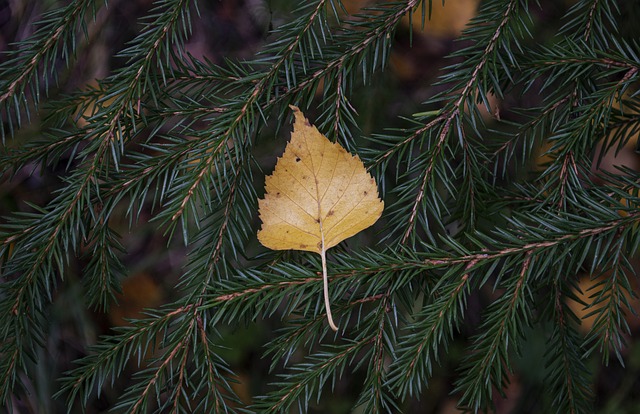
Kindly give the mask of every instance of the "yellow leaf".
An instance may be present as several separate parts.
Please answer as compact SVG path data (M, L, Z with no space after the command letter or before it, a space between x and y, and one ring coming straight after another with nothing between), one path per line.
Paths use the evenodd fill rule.
M264 199L259 200L259 211L262 227L257 236L264 246L274 250L303 250L319 253L322 259L325 303L328 321L333 330L337 330L331 315L328 297L328 281L326 269L326 250L374 224L381 215L384 204L379 198L375 181L367 171L358 156L353 156L338 144L330 141L311 124L297 107L291 106L295 116L294 129L290 140L272 175L266 178Z

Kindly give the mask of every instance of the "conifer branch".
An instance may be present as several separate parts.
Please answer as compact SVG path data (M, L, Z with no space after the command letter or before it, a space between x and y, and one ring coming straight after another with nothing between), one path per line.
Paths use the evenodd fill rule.
M407 412L427 400L442 405L454 398L461 409L485 413L501 396L522 405L531 391L540 395L528 411L588 413L611 395L594 385L605 370L624 376L635 331L637 253L640 245L640 178L635 161L621 164L638 134L638 44L624 17L638 9L633 3L585 0L566 7L550 2L484 0L457 42L434 39L430 20L451 5L425 0L375 1L349 16L352 5L329 0L302 3L248 1L242 8L184 0L157 0L149 10L79 0L37 17L37 27L30 39L19 39L0 67L1 135L14 137L0 153L0 209L5 218L0 226L0 377L0 402L17 413L25 406L72 411L117 410L131 412L243 412L336 411L333 400L367 412ZM306 108L320 131L366 161L387 208L375 226L318 257L304 252L266 252L257 242L257 203L264 181L289 130L289 104ZM130 275L141 271L153 277L163 304L146 303L144 312L116 328L114 307L139 293ZM82 73L97 44L111 57L105 78L72 92L67 74ZM322 304L323 280L319 260L326 264L325 280L331 284L332 308L341 335L328 329ZM141 23L117 31L112 15L136 19ZM441 47L450 51L444 65L436 55ZM222 32L237 43L215 43ZM420 76L405 75L404 64ZM358 131L375 131L359 138Z
M514 285L508 287L508 292L492 305L496 311L488 318L486 324L474 342L472 354L465 358L463 364L464 374L458 381L456 390L462 392L460 405L468 407L477 412L492 399L492 393L494 388L501 390L506 386L507 376L507 370L510 364L507 358L510 343L517 343L517 336L526 327L522 325L521 320L527 321L528 317L518 318L518 314L526 315L531 311L528 304L531 303L530 290L527 283L530 273L532 256L528 253L521 266L518 277Z
M21 126L20 108L21 104L28 114L29 110L25 93L30 92L29 96L37 106L39 102L40 90L40 74L44 74L45 92L49 86L49 76L56 73L58 51L62 54L62 58L68 63L71 56L69 52L75 43L76 33L85 24L84 20L87 10L93 10L92 17L96 16L95 0L83 0L74 2L47 15L34 35L34 39L29 41L27 50L17 50L10 59L0 66L0 76L3 80L0 91L0 107L6 116L1 118L0 129L4 143L5 131L4 122L8 122L10 130L13 131L13 116L16 116L17 126ZM16 66L22 70L16 71Z
M549 354L547 358L549 367L558 366L550 369L551 388L556 390L556 398L553 403L560 410L570 413L588 412L586 402L593 398L584 378L588 375L588 371L580 354L580 347L579 340L575 331L571 326L571 319L577 318L571 312L563 301L563 296L557 283L554 287L552 307L554 328L553 334L549 339Z

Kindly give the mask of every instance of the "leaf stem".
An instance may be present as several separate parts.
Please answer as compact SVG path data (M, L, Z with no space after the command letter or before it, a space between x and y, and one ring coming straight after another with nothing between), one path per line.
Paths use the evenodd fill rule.
M328 290L328 280L326 260L326 251L324 241L324 234L322 234L322 246L320 254L321 255L323 275L323 286L325 306L327 314L328 323L333 330L337 332L338 328L335 324L333 320L331 311L330 306L330 302Z

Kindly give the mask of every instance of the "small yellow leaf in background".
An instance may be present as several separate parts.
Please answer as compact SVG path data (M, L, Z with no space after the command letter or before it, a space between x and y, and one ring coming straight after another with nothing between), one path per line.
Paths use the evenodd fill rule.
M328 297L328 282L326 270L326 250L374 224L381 215L384 204L379 198L376 182L367 171L358 156L353 156L338 144L330 141L311 124L297 107L291 106L295 116L294 129L290 140L272 175L266 177L265 198L259 201L259 211L262 227L257 236L264 246L274 250L304 250L318 253L322 257L325 301L328 320L332 329L337 330L331 316Z

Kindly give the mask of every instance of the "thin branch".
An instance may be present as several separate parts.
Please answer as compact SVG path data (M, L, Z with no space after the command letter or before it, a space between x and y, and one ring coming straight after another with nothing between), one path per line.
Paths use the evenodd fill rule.
M301 30L293 41L289 44L280 57L271 67L269 71L260 78L240 108L237 112L238 114L221 138L219 149L226 145L232 138L237 129L242 126L242 120L250 113L250 109L258 100L271 82L272 78L276 77L279 73L281 66L285 64L296 51L304 36L318 17L325 4L326 0L321 0L309 17L306 26ZM217 151L214 151L207 159L184 196L178 208L172 217L172 221L175 221L182 216L187 205L190 201L205 176L210 170L216 159ZM250 141L249 131L240 134L246 141ZM241 143L235 142L236 146Z
M441 115L428 124L433 126L437 125L436 120L443 121L435 145L430 148L430 156L428 164L421 174L422 177L418 192L414 200L401 243L405 244L408 240L415 227L418 209L421 203L425 193L428 181L432 178L432 172L435 166L436 161L439 159L448 136L450 128L455 119L458 121L464 107L464 103L475 96L476 86L483 70L493 52L504 29L509 21L517 3L517 0L512 0L509 4L504 13L503 18L496 28L490 40L485 47L480 59L471 72L462 91L457 93L458 99L452 104L448 105ZM415 134L411 137L416 137L420 135Z

